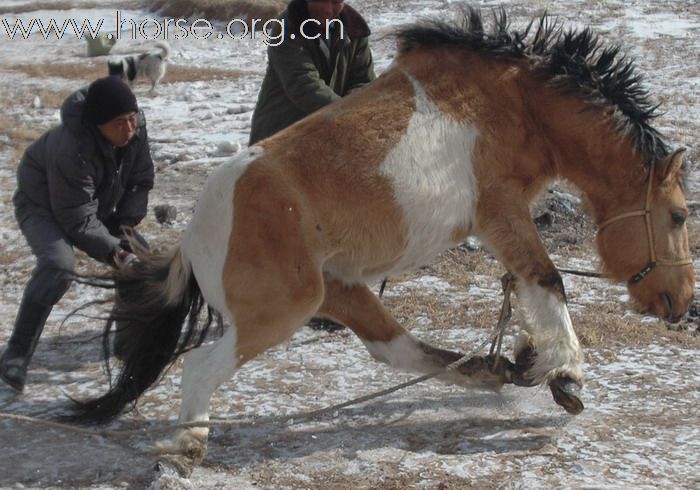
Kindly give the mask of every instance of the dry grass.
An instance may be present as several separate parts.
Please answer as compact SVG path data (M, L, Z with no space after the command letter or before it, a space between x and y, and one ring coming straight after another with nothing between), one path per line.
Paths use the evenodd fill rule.
M4 66L2 70L19 72L25 74L31 78L43 79L48 78L61 78L69 80L76 80L87 81L96 79L108 74L106 64L88 60L78 63L23 63Z
M456 306L451 298L444 298L431 291L415 289L398 296L388 296L384 298L384 303L399 322L410 329L420 317L429 319L433 329L440 330L456 325L492 328L498 316L498 307L491 308L481 303L467 303ZM390 278L387 288L391 288L392 284L409 280L428 274L441 278L457 289L467 290L473 282L473 275L478 274L490 276L496 280L506 271L499 264L485 260L486 255L482 252L471 252L461 248L457 248L446 252L428 265L413 273ZM500 301L501 297L493 298L495 304Z
M3 67L3 70L21 72L29 77L38 79L49 78L59 78L80 81L86 84L90 81L108 75L105 62L86 61L79 63L70 63L54 64L50 63L28 64L16 64ZM241 71L204 67L180 66L169 64L167 72L161 83L167 84L172 83L236 79L246 72Z
M259 19L263 22L276 17L286 8L287 1L283 0L150 0L149 8L165 16L176 18L201 17L210 20L228 21L235 18ZM262 27L259 23L257 27Z
M247 73L245 71L226 69L196 67L190 66L179 66L169 65L167 72L161 83L175 83L201 81L226 80L234 80Z
M11 14L9 13L18 14L43 10L69 10L75 7L74 2L63 0L50 0L48 1L39 1L23 5L13 6L0 6L0 15ZM100 8L106 8L113 7L122 9L126 7L125 2L117 0L113 1L96 0L94 1L81 3L81 8L85 9ZM127 4L129 8L136 8L145 5L146 0L136 1L133 0Z
M0 147L6 147L10 152L12 160L18 161L25 148L32 142L39 137L46 128L29 127L26 123L19 122L8 110L10 107L21 105L27 107L31 102L27 99L10 99L6 97L0 97L0 106L4 108L0 113L0 135L6 135L7 139L0 139ZM54 106L54 101L59 99L55 92L44 91L40 91L33 94L32 98L37 95L43 100L45 99L51 102L51 106ZM61 106L59 102L55 107ZM2 257L6 259L11 260L11 258Z
M655 343L666 341L684 348L695 349L700 348L700 336L687 331L678 331L672 330L661 320L648 324L641 324L634 318L627 319L623 318L623 309L621 305L613 303L608 303L596 308L589 308L581 312L572 314L573 323L580 340L585 347L604 348L613 348L619 346L641 347Z
M700 348L700 336L687 331L673 331L662 321L642 325L635 317L623 318L627 306L614 300L571 313L573 324L582 343L586 348L614 349L621 345L639 347L662 341L666 341L685 348ZM432 292L418 289L409 291L399 296L386 296L382 301L400 323L409 329L415 326L420 318L427 318L431 323L433 330L440 330L454 326L471 326L490 330L496 325L503 294L494 295L490 303L468 303L457 306L448 298L444 299ZM422 270L414 273L390 278L388 289L395 283L417 278L428 273L448 282L453 286L467 290L474 274L488 275L497 280L505 271L498 263L486 260L485 252L470 252L463 249L455 249L445 253ZM515 323L517 322L519 305L515 297L513 303Z

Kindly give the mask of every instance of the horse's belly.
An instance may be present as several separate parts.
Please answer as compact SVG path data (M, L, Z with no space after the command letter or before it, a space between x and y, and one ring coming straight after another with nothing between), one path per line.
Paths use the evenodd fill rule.
M324 272L348 283L365 283L372 282L407 271L413 270L428 263L444 251L455 246L466 238L469 232L469 228L461 228L455 229L445 225L448 220L428 223L421 229L430 236L432 240L426 241L413 239L393 247L383 246L380 254L377 247L368 246L341 251L336 255L326 261L324 265Z

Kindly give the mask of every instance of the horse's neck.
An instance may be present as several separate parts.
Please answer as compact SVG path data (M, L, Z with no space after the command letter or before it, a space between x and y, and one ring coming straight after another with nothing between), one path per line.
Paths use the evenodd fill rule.
M628 136L619 133L609 115L603 109L576 106L576 101L571 101L572 106L558 113L548 122L554 137L549 138L558 174L578 187L586 196L591 206L594 219L598 222L608 217L611 213L628 206L631 193L625 191L632 186L640 185L645 178L644 173L640 171L640 158Z

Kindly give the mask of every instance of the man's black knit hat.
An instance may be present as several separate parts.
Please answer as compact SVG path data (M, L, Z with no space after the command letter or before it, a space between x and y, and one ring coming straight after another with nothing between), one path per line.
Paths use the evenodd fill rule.
M121 78L114 76L109 76L94 81L88 88L85 103L85 117L88 122L97 126L105 123L123 114L139 111L136 98L130 88Z

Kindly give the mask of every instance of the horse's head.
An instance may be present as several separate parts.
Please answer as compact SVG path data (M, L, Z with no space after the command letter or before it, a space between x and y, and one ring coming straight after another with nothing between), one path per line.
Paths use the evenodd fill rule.
M643 312L651 313L675 323L688 311L694 293L695 275L690 257L687 230L685 223L688 213L682 181L683 150L679 150L652 165L647 181L637 189L627 189L635 195L629 209L623 209L600 224L597 239L598 247L608 272L614 280L626 280L630 294L636 301Z

